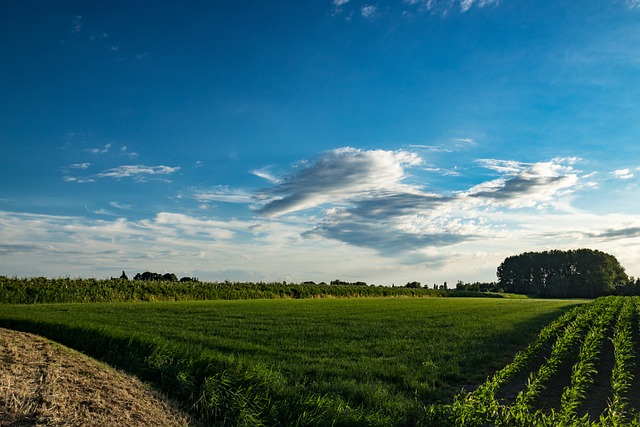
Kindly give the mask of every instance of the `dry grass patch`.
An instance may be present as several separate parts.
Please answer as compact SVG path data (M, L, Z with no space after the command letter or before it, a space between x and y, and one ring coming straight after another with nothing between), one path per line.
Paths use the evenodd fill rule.
M35 335L0 328L0 425L23 426L139 426L143 425L164 426L189 426L189 417L180 411L165 398L137 379L119 372L95 361L82 354L48 341Z

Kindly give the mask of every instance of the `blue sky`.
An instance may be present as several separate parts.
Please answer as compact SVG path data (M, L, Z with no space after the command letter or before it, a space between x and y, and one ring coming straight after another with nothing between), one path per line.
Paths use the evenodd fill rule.
M640 275L640 226L638 188L640 172L640 0L539 1L493 0L360 0L135 2L50 1L3 2L0 16L0 275L106 277L145 271L172 272L205 280L300 281L360 280L380 285L495 280L496 267L506 256L532 250L593 248L614 254L632 275Z

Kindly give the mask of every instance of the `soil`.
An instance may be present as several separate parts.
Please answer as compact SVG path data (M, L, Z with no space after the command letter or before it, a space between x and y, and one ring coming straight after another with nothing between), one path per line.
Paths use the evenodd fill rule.
M608 400L612 394L611 381L612 370L615 362L613 345L608 336L603 339L601 352L596 365L597 372L594 376L594 381L587 391L588 396L578 408L577 413L582 414L589 413L591 421L597 421L602 413L606 410L608 404Z
M33 426L181 426L195 425L187 415L167 399L136 378L115 370L82 354L34 335L0 328L0 426L14 427Z

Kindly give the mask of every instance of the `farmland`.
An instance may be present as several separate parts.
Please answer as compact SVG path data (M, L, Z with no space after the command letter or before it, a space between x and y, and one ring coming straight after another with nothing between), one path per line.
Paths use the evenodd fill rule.
M520 426L562 426L585 425L618 426L640 425L639 373L635 350L638 345L638 320L640 308L640 297L607 297L598 299L557 319L542 329L536 341L524 351L517 354L513 360L473 391L459 394L452 404L431 407L439 415L434 417L444 424L476 426L487 425Z
M204 420L219 425L325 425L334 421L339 425L410 425L427 423L430 418L453 419L458 412L436 411L463 387L469 388L481 383L490 375L511 362L513 355L534 340L542 328L568 311L573 313L585 306L575 301L437 298L345 298L341 299L297 299L124 303L5 305L0 309L0 325L38 333L121 367L158 386Z

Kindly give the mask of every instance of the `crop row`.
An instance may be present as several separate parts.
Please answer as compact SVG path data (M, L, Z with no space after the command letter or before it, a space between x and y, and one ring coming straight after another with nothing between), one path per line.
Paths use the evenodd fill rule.
M640 416L635 411L630 398L635 360L634 329L637 333L640 301L637 297L605 297L575 308L543 329L535 342L522 352L517 354L511 363L490 378L476 390L458 395L452 404L430 408L439 424L462 426L500 425L507 426L570 426L579 425L612 426L640 425ZM604 410L598 414L589 411L586 405L598 373L610 375L610 382L605 388L608 398ZM606 340L610 341L613 350L612 367L605 362ZM510 398L505 388L519 389L515 398ZM528 378L524 384L516 379L528 370ZM562 392L559 400L553 397L561 388ZM570 370L570 379L564 380Z

